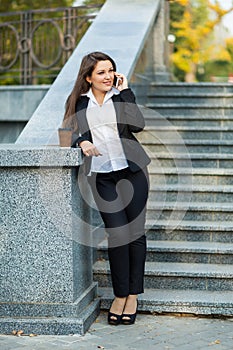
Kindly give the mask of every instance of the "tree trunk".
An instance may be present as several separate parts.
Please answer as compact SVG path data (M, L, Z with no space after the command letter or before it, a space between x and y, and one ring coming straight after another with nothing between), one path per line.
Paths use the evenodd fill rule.
M196 64L192 63L191 65L191 69L189 73L188 71L185 76L185 82L191 83L196 82L196 68L197 70Z

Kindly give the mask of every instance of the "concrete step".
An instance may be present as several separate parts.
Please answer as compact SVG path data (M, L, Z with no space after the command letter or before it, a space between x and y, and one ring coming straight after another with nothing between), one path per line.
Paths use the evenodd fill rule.
M205 242L176 241L157 241L147 240L147 261L152 262L180 262L184 263L227 264L233 264L233 243ZM105 240L99 245L98 250L97 260L108 260L107 241Z
M162 289L145 289L144 293L139 295L138 300L139 301L138 308L138 312L165 313L186 313L200 315L232 316L233 312L233 306L232 291L221 291L221 292L202 290L174 290L164 288ZM104 288L98 287L98 294L101 298L101 310L109 309L114 298L111 288L108 287Z
M233 185L233 169L215 168L194 168L190 167L185 168L179 167L166 167L162 168L154 167L150 164L149 166L150 178L150 182L152 186L157 185L168 185L173 184L184 185L188 186L207 185L211 184L212 186L225 185Z
M219 128L219 127L186 126L175 126L169 125L167 126L150 126L145 128L144 131L137 135L138 139L143 143L149 142L152 143L156 143L160 142L166 144L166 140L172 141L177 143L178 142L181 144L183 140L183 145L185 146L184 140L233 140L233 127L223 127Z
M150 152L157 154L162 152L177 153L201 153L208 154L212 153L219 154L229 154L227 153L233 154L233 140L223 140L205 139L195 140L190 139L174 140L159 140L153 138L153 142L150 142L150 140L143 142L143 147Z
M160 289L166 288L167 289L180 289L185 290L189 289L196 290L201 290L218 291L222 290L227 291L233 291L233 270L231 264L202 264L196 263L188 264L190 263L150 262L146 262L144 282L145 288ZM100 287L111 287L111 276L108 261L97 261L93 266L94 280L97 281Z
M225 222L201 221L196 222L191 220L189 221L185 220L181 217L177 216L171 220L158 220L156 221L147 219L145 227L148 239L150 240L187 241L201 241L212 242L233 243L233 221Z
M155 91L147 95L149 104L153 103L160 104L182 104L180 105L189 104L212 105L216 105L224 107L230 104L233 104L233 92L221 93L207 93L203 92L197 93L188 92L190 93L180 92L169 93L165 94L163 90Z
M146 103L146 108L154 110L158 113L164 116L190 116L188 115L197 116L217 116L221 115L226 116L232 116L233 108L233 104L231 103L225 105L214 103L204 104L196 102L197 103L187 103L186 104L184 100L183 103L171 103L167 102L161 103Z
M204 242L171 241L147 241L147 261L170 262L193 263L220 264L233 264L233 244L228 243Z
M165 87L165 89L157 88L156 90L156 86L160 86L160 84L154 85L152 84L153 88L150 88L150 89L147 95L149 98L153 98L154 96L159 97L165 97L163 98L169 97L188 98L207 98L205 99L212 98L217 98L215 99L233 97L233 92L232 85L228 85L229 89L228 91L224 89L221 88L219 91L215 91L210 89L202 88L197 90L193 90L192 87L194 85L186 84L185 87L185 91L183 91L182 88L178 90L176 85L172 86L172 82L167 85L161 85ZM166 91L166 88L169 88L169 91ZM179 84L180 87L184 86L181 84Z
M233 120L232 116L218 115L191 115L182 115L170 114L165 116L159 113L155 112L151 110L150 113L148 111L144 112L145 121L147 126L165 126L171 124L177 126L206 126L213 127L213 126L221 128L222 127L233 127Z
M166 201L166 202L149 201L147 207L147 219L156 221L159 220L170 220L172 216L178 217L182 217L182 220L190 221L192 220L196 222L199 221L226 222L224 221L233 222L233 208L232 203L227 203L197 202L195 203L190 201L188 202L180 202L176 201L170 202Z
M178 83L172 82L167 82L162 83L152 82L150 86L150 93L158 92L159 90L162 94L162 91L165 95L167 94L174 93L172 94L179 93L191 94L201 95L204 93L209 94L218 93L222 94L229 93L233 93L233 85L229 83L214 83L210 82L204 83L190 83L176 82Z
M148 152L151 159L151 167L162 167L160 168L169 167L189 167L191 166L195 168L233 168L233 154L213 153L185 153L177 152L179 153L173 152L161 152L156 154L155 152Z
M166 202L164 201L172 202L176 201L182 203L188 201L193 202L191 203L199 202L203 203L207 202L216 203L233 203L233 185L195 185L191 186L185 185L173 184L161 186L157 186L154 184L150 186L149 201Z

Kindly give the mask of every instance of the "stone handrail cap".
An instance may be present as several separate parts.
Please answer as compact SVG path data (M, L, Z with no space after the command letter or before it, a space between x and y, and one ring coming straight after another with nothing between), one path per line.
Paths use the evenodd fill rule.
M76 148L53 146L43 146L27 145L5 144L0 144L0 167L65 167L75 167L80 166L83 162L81 150L80 148Z

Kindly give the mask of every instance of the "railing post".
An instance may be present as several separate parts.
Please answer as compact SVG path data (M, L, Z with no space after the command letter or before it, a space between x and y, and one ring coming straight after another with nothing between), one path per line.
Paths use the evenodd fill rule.
M75 13L75 9L71 8L67 8L64 12L64 42L63 44L66 49L64 54L65 60L63 60L63 64L68 60L71 55L73 50L75 46L75 39L74 41L75 35L75 30L74 19L76 15Z
M32 13L31 11L27 11L22 13L21 18L21 27L20 44L19 42L21 54L20 55L20 83L21 85L25 85L32 84L32 61L30 55L30 35L32 24Z

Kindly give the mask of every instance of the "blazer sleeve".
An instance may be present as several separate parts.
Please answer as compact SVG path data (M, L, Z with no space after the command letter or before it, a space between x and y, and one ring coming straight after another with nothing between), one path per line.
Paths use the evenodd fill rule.
M143 130L145 126L145 122L144 117L142 113L136 103L136 99L134 94L130 88L129 88L122 90L120 93L121 99L124 103L124 110L125 114L126 122L131 132L135 133L139 132Z
M71 143L72 145L70 146L74 148L79 147L80 143L83 141L88 140L89 142L89 139L87 135L86 134L86 138L84 135L78 135L78 134L74 132L72 135L72 143Z
M93 142L92 141L92 139L86 117L86 110L88 103L88 99L86 96L82 96L76 104L76 113L75 117L77 122L77 127L72 136L72 147L79 147L80 143L85 140Z

